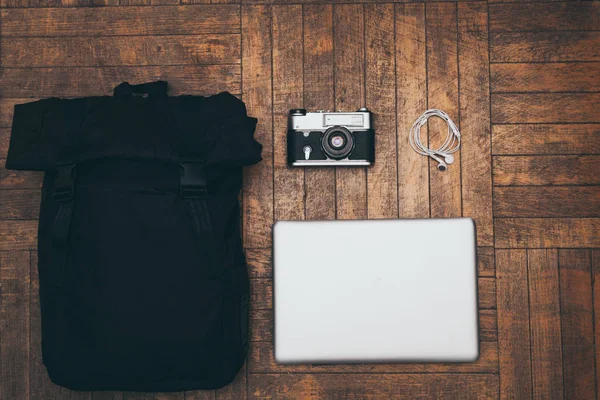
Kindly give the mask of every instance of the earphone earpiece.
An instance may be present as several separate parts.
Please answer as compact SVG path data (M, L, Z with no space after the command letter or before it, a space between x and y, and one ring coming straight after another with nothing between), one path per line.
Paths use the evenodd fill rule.
M454 159L453 155L442 152L437 151L434 153L444 158L446 164L451 164L453 163L455 159Z
M448 169L448 165L443 160L436 156L432 154L430 154L430 157L437 161L439 163L437 167L438 170L443 171L444 171Z

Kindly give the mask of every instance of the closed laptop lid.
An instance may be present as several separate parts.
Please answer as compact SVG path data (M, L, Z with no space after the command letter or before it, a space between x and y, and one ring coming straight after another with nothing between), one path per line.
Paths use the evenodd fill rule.
M479 352L475 225L471 218L450 219L338 221L280 221L274 225L274 261L275 360L281 363L394 362L460 362L477 360Z

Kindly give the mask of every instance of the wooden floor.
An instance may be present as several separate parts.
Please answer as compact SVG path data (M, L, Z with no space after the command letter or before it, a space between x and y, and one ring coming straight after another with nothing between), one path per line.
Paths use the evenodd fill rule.
M69 97L107 94L121 81L169 80L173 94L207 94L225 90L242 96L252 115L259 118L257 137L264 147L263 162L246 171L243 193L243 230L252 279L251 349L246 366L233 384L219 391L155 394L69 392L50 383L41 362L36 243L41 174L0 170L0 399L208 399L307 398L340 399L373 398L537 398L596 399L600 377L600 278L600 223L600 2L509 3L463 2L334 4L300 0L267 2L248 0L242 5L195 0L133 0L21 0L0 0L0 159L7 156L13 104L51 96ZM462 216L475 217L478 233L481 358L471 364L315 365L282 366L274 363L272 348L271 223L283 219L340 219ZM377 163L370 169L288 169L285 164L286 112L293 107L353 110L365 104L376 113ZM460 126L464 142L454 165L445 174L409 148L407 134L413 120L428 107L445 109ZM435 145L445 133L444 126L436 121L430 123L429 138Z

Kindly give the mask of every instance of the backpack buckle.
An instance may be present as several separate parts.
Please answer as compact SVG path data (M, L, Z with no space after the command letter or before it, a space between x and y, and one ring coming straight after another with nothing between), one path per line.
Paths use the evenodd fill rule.
M179 163L181 167L180 184L180 193L183 198L205 198L207 191L206 187L207 185L204 167L205 163L198 161L183 161Z
M75 163L70 163L68 164L63 164L56 167L57 172L54 180L53 191L53 199L59 202L63 202L72 200L73 196L73 192L75 175Z

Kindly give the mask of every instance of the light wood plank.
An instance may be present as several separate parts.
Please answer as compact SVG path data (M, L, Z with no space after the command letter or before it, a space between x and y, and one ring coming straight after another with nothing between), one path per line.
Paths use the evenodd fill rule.
M520 156L516 157L500 156L495 156L493 160L494 182L495 186L524 185L587 185L600 183L600 176L597 172L600 161L600 156Z
M600 218L495 218L495 248L593 248L600 247Z

